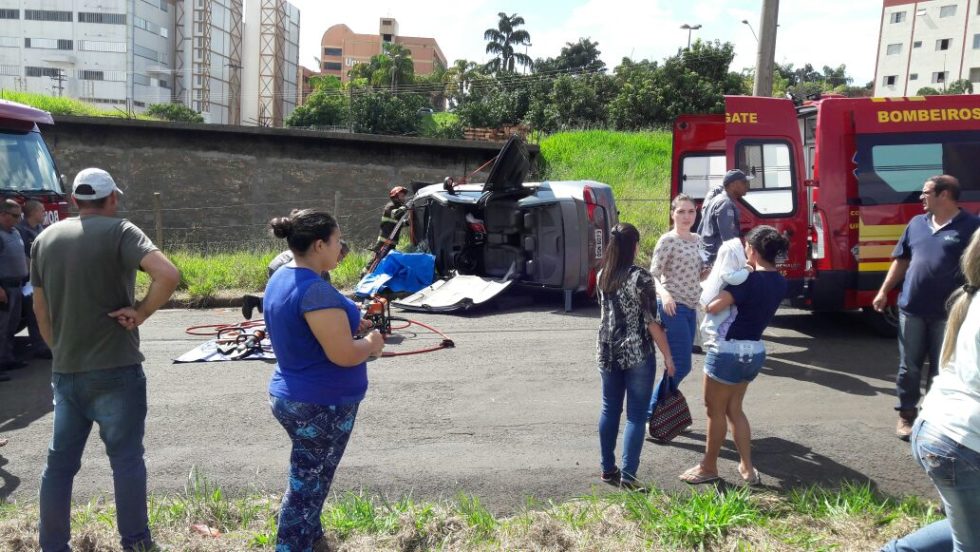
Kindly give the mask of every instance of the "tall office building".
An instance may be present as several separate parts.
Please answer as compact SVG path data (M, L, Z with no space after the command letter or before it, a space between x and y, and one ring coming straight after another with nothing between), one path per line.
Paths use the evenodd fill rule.
M399 35L399 27L395 18L380 18L378 34L356 34L345 24L336 24L327 29L321 39L321 50L320 69L322 73L339 77L343 82L347 82L349 70L357 63L370 63L370 58L383 52L383 44L388 43L400 44L410 50L416 75L428 75L440 68L447 68L447 61L435 38L405 36Z
M171 97L173 52L172 43L173 0L0 0L0 88L73 97L105 107L112 107L139 112L152 103L169 102Z
M115 107L140 114L149 104L178 102L202 114L207 123L280 125L296 106L299 93L299 11L284 0L221 0L0 0L0 88L76 98L103 107Z
M295 109L299 92L300 71L298 66L300 15L299 10L284 0L246 0L243 48L242 99L241 105L242 125L282 126L284 120Z
M876 68L874 96L913 96L922 88L929 87L941 90L954 81L967 79L980 89L980 4L975 0L883 0Z

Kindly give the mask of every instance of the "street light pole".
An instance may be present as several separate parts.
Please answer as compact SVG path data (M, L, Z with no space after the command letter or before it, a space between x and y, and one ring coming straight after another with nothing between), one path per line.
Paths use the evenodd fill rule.
M688 30L688 36L687 49L690 49L691 39L691 34L693 30L699 30L702 26L701 24L691 25L685 23L679 28L683 29Z
M757 42L757 45L759 41L758 37L755 32L749 21L743 19L741 22L749 27L750 31Z

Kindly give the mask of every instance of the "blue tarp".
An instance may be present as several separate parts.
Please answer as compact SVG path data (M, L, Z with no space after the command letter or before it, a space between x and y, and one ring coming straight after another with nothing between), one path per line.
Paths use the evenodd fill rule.
M435 259L433 255L424 253L404 253L393 250L386 255L373 272L365 276L358 284L355 290L355 294L360 297L369 297L383 290L389 290L393 292L401 292L414 293L432 284L433 280Z

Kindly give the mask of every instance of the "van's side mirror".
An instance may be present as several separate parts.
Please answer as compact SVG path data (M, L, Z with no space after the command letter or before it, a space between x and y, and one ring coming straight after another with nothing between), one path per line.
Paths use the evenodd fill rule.
M813 188L819 187L819 181L815 179L805 179L804 182L804 186L809 187L815 187Z
M63 189L66 187L67 183L66 175L62 173L61 175L60 173L59 181Z

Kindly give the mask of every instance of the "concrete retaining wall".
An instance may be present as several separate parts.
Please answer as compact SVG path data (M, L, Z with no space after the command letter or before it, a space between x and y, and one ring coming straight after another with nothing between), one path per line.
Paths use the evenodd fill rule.
M287 214L292 208L324 208L339 217L345 235L360 245L372 242L377 232L378 219L391 187L416 181L439 182L449 174L459 179L495 156L501 144L348 134L217 125L191 125L96 118L58 117L55 126L41 129L68 187L78 170L94 166L110 171L124 193L122 213L154 238L154 192L160 192L165 247L184 246L207 249L240 249L267 237L265 226L270 218ZM530 146L532 159L536 159L537 147ZM472 178L480 182L485 174Z

